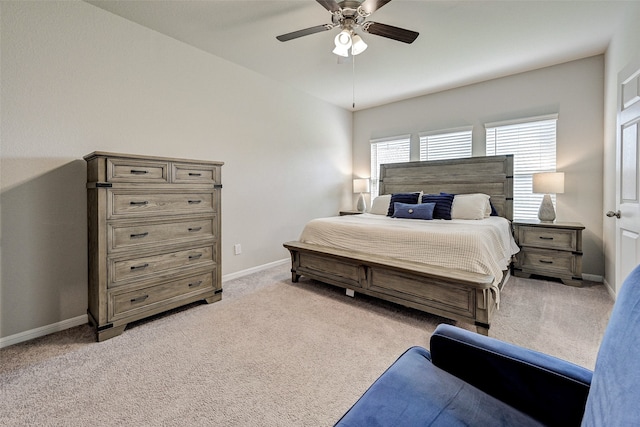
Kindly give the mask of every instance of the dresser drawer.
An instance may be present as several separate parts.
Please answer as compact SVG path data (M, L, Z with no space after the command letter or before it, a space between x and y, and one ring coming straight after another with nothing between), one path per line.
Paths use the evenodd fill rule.
M216 237L217 233L215 229L216 219L215 215L209 218L189 219L177 220L173 221L149 223L150 222L130 224L112 223L108 224L109 242L109 251L114 251L138 248L160 244L172 244L184 241L199 240Z
M109 219L125 217L178 214L193 214L212 213L217 211L214 200L213 193L209 192L161 192L121 190L109 190L108 195L108 205Z
M577 251L578 234L576 230L538 227L520 226L518 238L519 240L519 246L534 247L573 251Z
M167 183L168 179L169 163L157 161L128 159L109 158L107 161L107 182L130 182L153 183Z
M188 268L194 268L201 267L214 263L215 258L215 250L213 245L209 245L190 249L169 252L147 256L119 259L109 259L109 280L108 287L114 287L128 283L133 280L141 280L148 277L170 273L174 270Z
M123 289L114 290L109 292L110 305L109 321L113 321L125 317L133 315L139 312L153 309L171 299L179 299L179 297L202 292L213 288L213 273L210 272L202 274L163 283L132 291L127 291Z
M221 182L220 173L220 168L215 166L172 163L172 175L174 183L207 183L218 184Z
M576 276L580 274L578 271L578 264L579 256L570 252L562 251L548 250L532 248L527 247L522 249L517 255L518 263L517 267L521 268L524 271L533 271L535 274L546 275L553 277L560 276Z

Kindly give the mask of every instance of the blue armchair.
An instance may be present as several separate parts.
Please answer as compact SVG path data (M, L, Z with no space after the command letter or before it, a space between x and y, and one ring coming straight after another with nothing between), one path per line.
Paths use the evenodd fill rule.
M542 353L530 350L448 325L439 325L431 337L430 352L420 347L411 347L375 381L365 393L338 422L335 426L527 426L531 425L566 426L640 426L640 265L625 280L620 291L603 338L593 371Z

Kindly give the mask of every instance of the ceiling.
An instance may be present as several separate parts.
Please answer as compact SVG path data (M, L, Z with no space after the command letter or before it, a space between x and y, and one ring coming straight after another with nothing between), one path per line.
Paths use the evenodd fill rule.
M339 30L335 29L284 42L276 40L277 35L331 22L330 12L314 0L198 0L86 0L91 4L307 93L348 110L358 110L603 53L611 38L628 2L609 0L551 0L541 1L507 0L496 1L394 0L377 10L368 20L417 31L421 34L413 44L406 44L375 35L359 32L369 47L352 62L339 64L333 52L333 39Z

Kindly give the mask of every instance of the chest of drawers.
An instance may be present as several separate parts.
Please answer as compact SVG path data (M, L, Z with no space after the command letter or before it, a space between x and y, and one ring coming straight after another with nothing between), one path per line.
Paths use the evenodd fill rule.
M576 286L580 286L582 278L582 232L585 227L578 223L547 223L532 221L520 221L513 221L515 239L520 249L514 264L514 275L522 277L528 277L532 274L561 279L564 284Z
M220 237L221 221L221 162L139 156L114 153L95 152L85 156L87 164L88 242L89 259L88 313L90 321L95 325L98 342L121 334L129 323L194 301L203 300L211 303L221 299Z

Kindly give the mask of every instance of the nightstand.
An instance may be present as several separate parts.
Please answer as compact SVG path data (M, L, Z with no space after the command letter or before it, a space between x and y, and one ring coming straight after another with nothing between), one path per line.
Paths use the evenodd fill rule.
M562 222L546 223L537 221L515 220L513 222L515 240L521 250L516 256L516 261L514 265L514 275L518 277L528 277L532 274L561 279L565 285L582 286L582 232L585 228L582 224L573 222Z
M341 211L339 212L340 216L353 215L358 215L364 213L356 210L347 210L345 211Z

